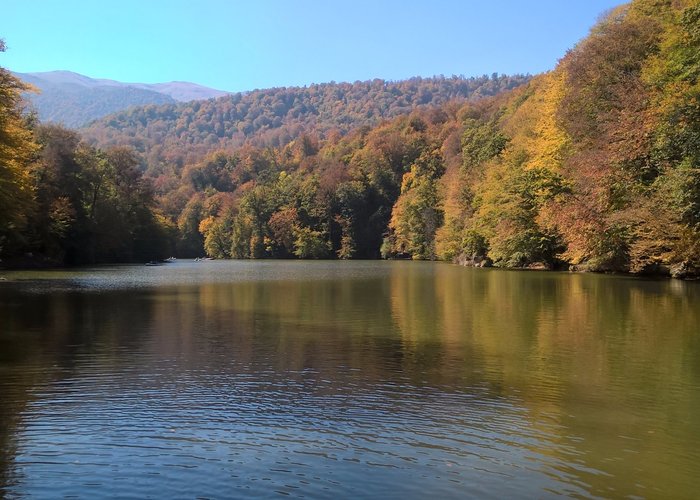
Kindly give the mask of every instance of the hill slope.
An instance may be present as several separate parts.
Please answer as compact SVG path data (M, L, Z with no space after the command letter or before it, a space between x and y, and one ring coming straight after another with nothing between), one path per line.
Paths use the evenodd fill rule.
M517 86L527 81L529 77L520 75L513 76L493 75L476 78L418 78L397 82L378 80L350 83L329 83L303 87L277 88L234 94L211 101L135 108L106 117L83 129L84 135L101 146L120 144L127 144L146 154L150 164L166 161L182 164L200 159L208 153L220 149L230 149L249 141L259 145L281 146L299 136L303 131L319 133L323 137L333 130L343 133L360 126L372 126L385 119L408 113L419 106L435 106L457 99L488 96Z
M68 71L54 71L38 73L15 73L15 76L39 89L40 93L25 94L38 113L40 121L61 123L71 127L79 127L93 120L130 107L151 104L163 104L219 97L227 93L187 82L175 82L155 84L127 83L103 79L95 79Z
M567 268L607 272L662 273L683 277L700 275L700 13L699 0L636 0L613 11L549 73L537 76L520 88L498 96L457 107L424 108L381 125L317 144L308 136L277 150L244 147L231 155L219 154L185 168L177 184L160 183L162 208L178 219L182 248L193 252L202 241L208 254L219 257L375 257L379 255L448 260L506 267Z

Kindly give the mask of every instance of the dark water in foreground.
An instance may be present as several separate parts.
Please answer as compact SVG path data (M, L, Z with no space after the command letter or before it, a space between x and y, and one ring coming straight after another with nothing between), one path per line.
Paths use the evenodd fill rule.
M0 497L163 498L276 496L422 498L480 498L547 497L561 494L579 497L697 498L700 493L700 284L604 276L466 269L446 264L406 262L182 262L161 267L127 266L51 272L5 272L0 287Z

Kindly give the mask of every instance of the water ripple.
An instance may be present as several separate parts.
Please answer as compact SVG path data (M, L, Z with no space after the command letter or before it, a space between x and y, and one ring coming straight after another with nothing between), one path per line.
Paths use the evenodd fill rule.
M700 435L693 419L700 409L700 340L697 327L700 298L693 288L666 290L667 285L574 275L482 272L426 263L260 263L221 262L145 268L133 266L41 273L10 273L0 289L0 498L227 498L285 496L302 497L458 498L684 496L699 489Z

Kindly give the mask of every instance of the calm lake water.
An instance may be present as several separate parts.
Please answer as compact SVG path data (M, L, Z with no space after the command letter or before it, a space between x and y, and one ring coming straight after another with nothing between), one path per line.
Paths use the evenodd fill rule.
M700 493L700 283L592 275L468 269L447 264L413 262L181 261L159 267L117 266L54 272L0 272L0 385L0 497L236 498L254 496L425 498L543 498L560 494L578 497L697 498Z

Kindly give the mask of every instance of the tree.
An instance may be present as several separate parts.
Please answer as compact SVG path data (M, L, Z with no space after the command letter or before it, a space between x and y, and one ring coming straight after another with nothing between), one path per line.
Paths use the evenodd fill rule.
M314 230L308 227L301 226L297 226L294 232L296 237L294 254L298 257L304 259L319 259L329 257L330 247L328 242L325 238L322 232Z
M411 255L413 259L436 259L435 236L438 229L443 223L444 213L442 206L442 197L438 189L437 179L444 173L444 166L439 151L425 151L411 167L411 172L404 174L401 191L401 195L394 206L389 228L393 231L393 252Z
M177 244L177 255L183 257L197 257L202 255L204 251L204 238L202 234L199 230L199 226L204 217L204 211L202 199L200 195L194 195L188 202L178 218L177 222L179 233L179 238Z
M0 67L0 257L18 251L26 241L23 233L27 226L29 217L35 209L33 189L28 167L37 149L27 118L23 116L21 102L21 93L31 89L4 68ZM0 53L5 51L5 42L0 38Z
M296 207L285 207L273 213L269 220L269 226L272 233L272 241L275 247L271 253L284 257L287 257L294 254L295 232L295 228L298 223L298 215Z

